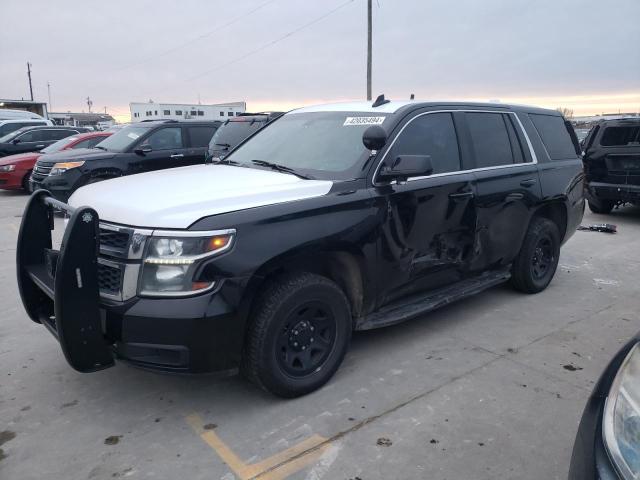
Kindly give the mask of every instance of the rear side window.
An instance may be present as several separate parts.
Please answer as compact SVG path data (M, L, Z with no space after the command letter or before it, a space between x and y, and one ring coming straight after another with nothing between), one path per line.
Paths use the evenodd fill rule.
M601 146L626 146L632 144L636 144L640 142L640 126L622 126L618 127L608 127L604 129L600 142Z
M513 151L508 130L504 117L501 113L465 113L475 153L476 163L477 168L483 168L496 166L511 165L514 163Z
M451 113L434 113L415 117L400 133L391 150L390 154L392 158L402 155L427 155L431 157L433 168L433 173L444 173L460 170L460 158L457 137Z
M40 121L39 123L38 121L32 122L27 121L23 122L11 122L0 125L0 137L2 137L21 128L28 126L35 126L46 125L46 122Z
M218 127L212 126L192 126L188 128L188 132L190 140L191 147L206 147L209 143L215 132Z
M563 117L550 115L536 114L528 114L535 127L551 159L554 160L575 159L577 155L575 147L568 130Z
M45 140L49 141L52 140L59 140L76 134L79 132L68 130L43 130L45 133Z

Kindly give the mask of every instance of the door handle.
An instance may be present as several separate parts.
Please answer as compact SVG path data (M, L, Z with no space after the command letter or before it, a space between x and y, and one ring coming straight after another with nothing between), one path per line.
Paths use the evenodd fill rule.
M520 200L524 198L524 194L520 193L510 193L505 197L505 201L513 201Z
M536 184L537 182L537 180L533 179L527 179L520 182L520 185L524 187L530 187Z
M185 156L182 154L173 154L169 157L172 158L182 158Z
M470 198L474 196L474 192L472 191L467 191L465 192L457 193L453 193L449 194L449 198L455 200L467 198Z

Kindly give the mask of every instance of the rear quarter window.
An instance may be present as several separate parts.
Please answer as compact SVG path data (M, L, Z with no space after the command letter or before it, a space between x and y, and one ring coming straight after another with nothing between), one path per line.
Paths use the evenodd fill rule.
M577 156L576 150L570 134L564 121L563 117L559 116L539 114L528 114L537 131L548 153L551 160L556 160L575 159Z

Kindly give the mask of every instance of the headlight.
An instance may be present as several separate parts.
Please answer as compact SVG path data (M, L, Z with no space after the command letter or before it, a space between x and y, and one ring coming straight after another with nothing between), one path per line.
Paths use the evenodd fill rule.
M8 165L0 166L0 172L10 172L15 170L15 164L12 164Z
M155 232L149 239L146 252L144 257L139 290L141 295L160 296L180 296L196 294L213 288L214 284L213 280L196 278L196 272L203 260L222 253L230 249L234 239L235 230L225 230L204 235L198 231L197 236L177 233L173 236L172 232Z
M71 169L77 168L84 165L85 161L75 161L71 162L63 162L55 163L52 168L49 175L59 175Z
M615 378L605 404L603 423L603 437L610 456L624 480L636 480L640 478L640 343L633 347L623 362Z

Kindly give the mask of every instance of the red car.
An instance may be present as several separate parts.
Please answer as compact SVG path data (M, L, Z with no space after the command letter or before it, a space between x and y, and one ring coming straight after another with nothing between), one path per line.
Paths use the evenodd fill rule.
M44 154L54 153L65 150L84 148L91 148L112 134L112 132L89 132L70 136L57 141L41 151L11 155L0 159L0 189L11 190L16 190L23 189L29 191L28 184L31 171L39 157Z

